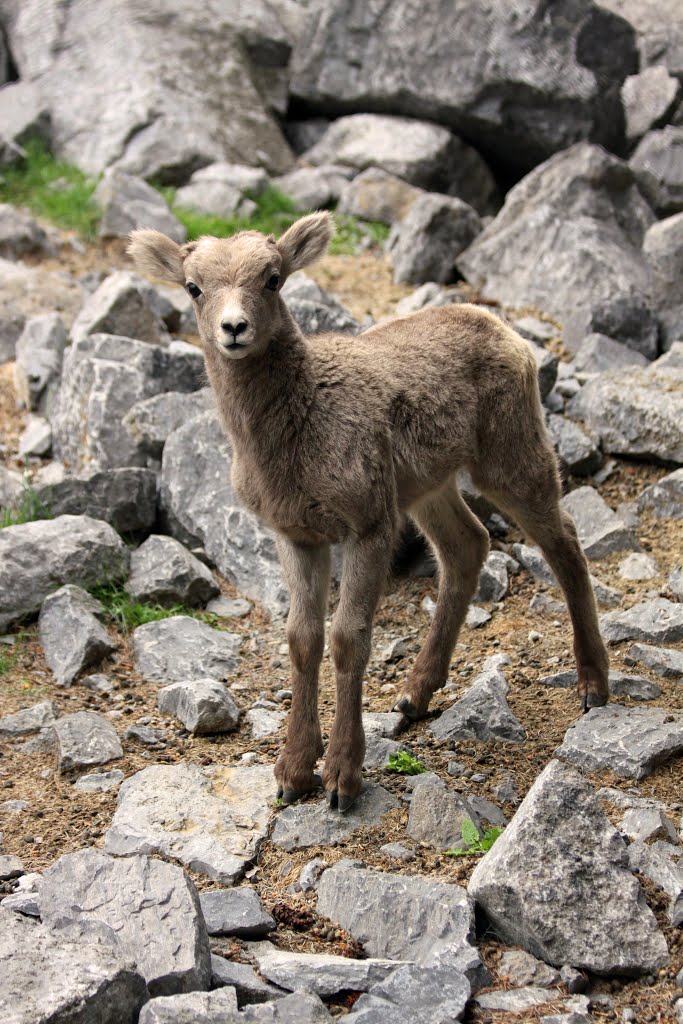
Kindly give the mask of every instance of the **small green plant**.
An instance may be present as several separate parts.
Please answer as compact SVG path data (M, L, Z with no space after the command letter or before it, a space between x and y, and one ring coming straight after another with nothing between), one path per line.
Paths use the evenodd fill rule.
M179 604L167 607L152 603L137 600L127 593L120 583L108 583L89 589L93 596L103 604L109 620L124 632L129 632L141 625L179 615L193 616L215 627L218 623L218 617L210 613L196 611Z
M469 856L479 856L489 851L504 829L500 827L492 827L488 829L480 836L478 829L470 818L465 818L461 826L461 834L464 846L450 849L444 852L448 856L458 857Z
M89 178L77 168L54 157L42 140L35 139L28 142L24 147L25 157L3 171L0 181L0 201L18 206L27 206L36 214L45 218L60 227L74 230L86 238L95 238L100 218L100 212L93 199L96 181Z
M12 507L0 509L0 529L33 521L52 518L52 513L27 482L24 482L18 503Z
M398 751L391 754L386 766L386 771L406 775L416 775L424 773L427 769L423 763L417 758L405 751Z
M334 255L352 255L356 253L363 242L367 240L370 244L380 246L385 242L389 234L389 227L379 222L368 222L360 221L349 215L338 213L334 216L336 228L335 234L330 245L330 252Z

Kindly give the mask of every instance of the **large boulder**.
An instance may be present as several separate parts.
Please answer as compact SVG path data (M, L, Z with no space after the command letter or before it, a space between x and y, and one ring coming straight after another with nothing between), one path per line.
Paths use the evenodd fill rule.
M0 123L3 127L0 139L0 165L15 163L22 159L25 153L24 146L29 141L37 138L50 145L50 121L47 107L34 84L24 81L6 83L0 91Z
M627 164L594 145L582 143L556 155L530 173L511 190L499 215L457 259L458 268L472 284L505 304L536 306L563 322L565 345L574 352L590 331L600 331L639 348L651 359L657 354L657 330L650 327L650 270L640 250L645 232L655 217L639 191L635 176ZM642 342L634 333L633 321L641 321Z
M683 713L668 714L657 707L626 707L619 704L611 704L605 707L596 708L571 725L556 753L583 771L609 770L623 778L646 778L658 764L680 755L683 750Z
M172 535L191 546L201 544L217 567L241 592L262 602L271 614L282 615L288 608L288 595L282 576L273 539L253 514L244 509L230 482L231 450L215 412L208 412L191 420L171 434L164 448L161 479L161 503Z
M642 190L655 210L663 216L683 211L683 127L669 126L648 132L640 142L630 161L630 165L636 175Z
M500 160L524 171L580 139L589 139L615 149L623 143L623 118L619 90L624 77L639 70L634 29L590 0L556 2L542 7L528 0L521 5L492 4L482 0L428 0L420 5L388 4L361 10L350 0L334 0L309 11L294 55L292 93L312 110L335 114L373 110L438 120Z
M88 298L72 326L71 333L72 340L76 342L91 334L105 334L120 335L156 344L168 342L168 336L163 324L147 300L146 291L149 287L143 279L128 271L116 271L106 277L99 286Z
M137 627L133 635L135 670L147 679L164 683L206 678L221 681L236 669L239 660L237 654L241 641L240 635L215 629L207 624L189 616L175 615L162 620L149 622Z
M127 592L140 601L167 606L182 605L189 607L204 606L210 600L220 594L220 590L209 569L181 544L173 538L153 534L131 554L131 573L126 585Z
M34 83L51 116L53 144L57 153L94 175L113 164L129 173L174 184L183 182L195 169L217 160L235 160L281 172L289 167L293 157L255 82L258 70L272 75L286 66L291 47L277 9L262 2L249 5L248 11L237 4L213 10L172 0L147 5L143 13L128 0L115 0L104 9L97 0L77 0L66 8L46 7L42 0L12 1L5 20L8 40L21 78ZM111 46L112 24L122 45Z
M649 228L644 238L643 252L652 270L653 297L656 304L663 335L662 340L663 348L669 349L676 340L683 339L683 211L656 223ZM683 162L683 146L680 157Z
M67 475L61 480L36 487L38 497L53 515L85 515L108 522L120 533L147 532L153 527L157 512L157 481L154 470L137 467L104 470L76 477Z
M663 64L673 76L683 77L683 27L679 0L601 0L601 6L628 20L635 29L641 67L645 68L655 65Z
M491 920L497 932L508 943L521 946L545 962L559 966L567 964L602 974L644 975L660 968L668 959L667 943L636 879L629 871L627 846L605 814L594 791L574 769L552 760L535 782L504 833L476 867L470 880L469 892Z
M439 194L426 192L417 198L411 205L404 219L395 226L386 246L393 265L395 282L425 283L430 281L447 282L453 278L455 266L458 256L474 240L481 230L481 220L473 208L460 199Z
M86 668L97 663L116 650L116 646L97 617L105 611L100 602L80 587L68 584L44 598L39 617L39 633L46 660L58 685L69 685Z

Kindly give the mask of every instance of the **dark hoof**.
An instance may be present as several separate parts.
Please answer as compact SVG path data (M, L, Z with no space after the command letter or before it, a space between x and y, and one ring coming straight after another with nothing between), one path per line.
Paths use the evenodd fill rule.
M403 697L396 703L392 709L395 712L399 712L412 721L418 720L421 717L412 702L407 697Z
M327 801L329 809L336 810L338 806L338 796L337 791L331 791L327 793Z
M589 692L586 696L584 704L586 710L593 708L605 706L608 702L608 697L594 692Z
M282 803L286 806L295 802L305 795L305 791L294 790L290 789L285 789L282 795Z
M338 809L340 813L345 813L356 803L357 797L353 796L340 795L338 798Z
M283 796L283 787L278 785L276 797L277 800L281 800Z

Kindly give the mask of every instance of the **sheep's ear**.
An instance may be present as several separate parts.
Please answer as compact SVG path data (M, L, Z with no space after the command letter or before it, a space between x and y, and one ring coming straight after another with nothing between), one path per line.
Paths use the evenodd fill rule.
M131 232L127 252L140 272L150 277L182 284L186 283L183 268L183 260L187 253L184 248L160 232L146 229Z
M332 221L328 212L324 211L308 215L296 221L276 243L283 260L282 273L286 276L316 261L325 254L332 235Z

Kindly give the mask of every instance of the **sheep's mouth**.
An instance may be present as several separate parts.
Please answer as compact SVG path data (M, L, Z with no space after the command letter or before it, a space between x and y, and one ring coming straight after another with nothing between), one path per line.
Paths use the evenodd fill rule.
M248 343L243 343L236 340L231 341L233 342L223 344L222 347L225 351L232 352L243 349L247 347Z

